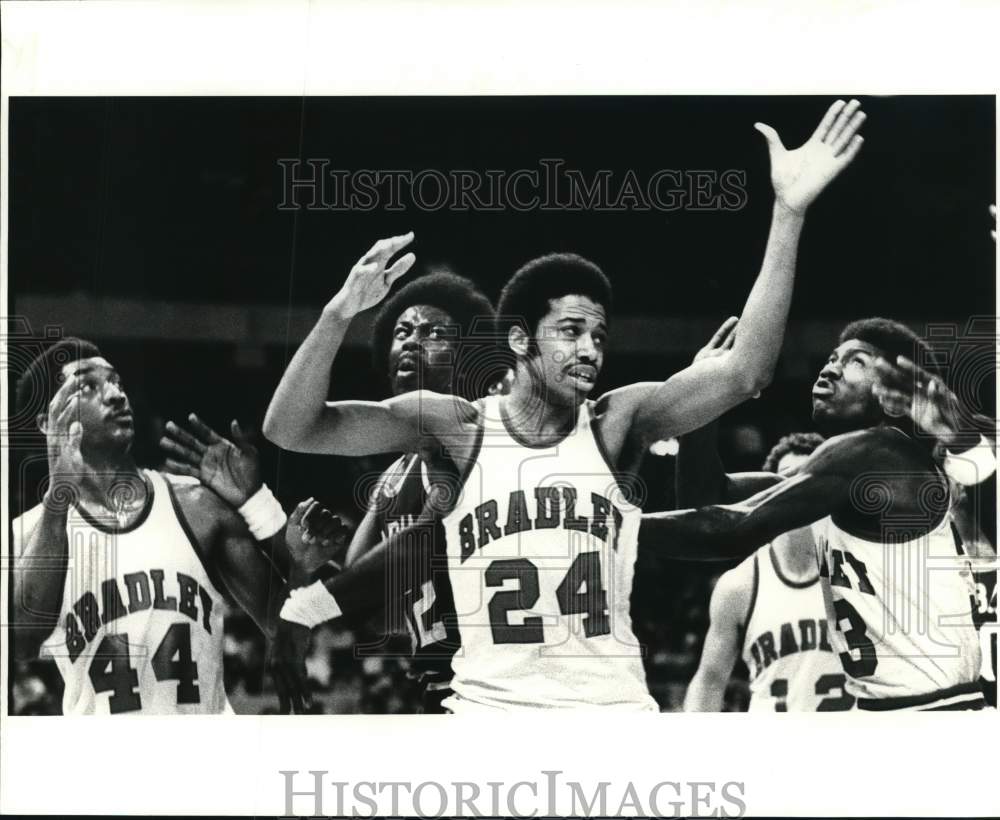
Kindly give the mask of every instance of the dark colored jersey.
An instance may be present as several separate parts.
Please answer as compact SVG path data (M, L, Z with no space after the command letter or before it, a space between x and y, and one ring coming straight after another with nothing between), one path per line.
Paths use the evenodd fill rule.
M446 688L452 677L451 660L460 644L451 585L449 581L443 529L438 516L421 518L433 477L455 474L454 467L444 459L433 459L430 470L421 454L406 454L399 459L384 473L372 500L382 538L413 526L406 551L411 559L401 566L390 566L390 571L403 574L399 579L387 579L390 589L401 589L402 595L390 597L390 605L399 608L389 612L388 623L405 625L411 637L414 674L431 690Z

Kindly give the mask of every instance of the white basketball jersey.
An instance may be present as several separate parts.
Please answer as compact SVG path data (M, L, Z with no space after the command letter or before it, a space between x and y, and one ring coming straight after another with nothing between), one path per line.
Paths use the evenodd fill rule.
M838 633L837 640L850 694L882 703L858 702L861 709L952 707L982 697L977 682L981 662L979 640L972 619L969 580L948 515L932 531L908 540L902 537L871 541L846 533L828 517L814 525L827 614Z
M655 711L658 707L648 692L639 643L633 634L629 610L641 510L627 501L592 430L590 405L582 404L574 430L556 445L536 447L520 442L502 415L500 396L484 399L479 447L455 508L444 518L450 578L455 601L462 646L453 661L455 695L444 704L455 712L484 707L507 709L600 707Z
M223 596L210 578L200 558L166 478L156 471L144 470L151 499L136 525L121 531L114 520L98 521L74 505L67 515L69 561L58 625L42 646L41 655L53 657L64 681L63 714L192 714L231 712L223 686ZM14 524L26 534L41 513L39 505Z
M853 708L854 698L845 692L845 677L840 660L829 640L829 626L818 574L811 581L793 582L782 574L773 546L767 545L753 555L755 584L746 625L742 656L750 671L751 698L748 711L792 712L811 711L843 711Z

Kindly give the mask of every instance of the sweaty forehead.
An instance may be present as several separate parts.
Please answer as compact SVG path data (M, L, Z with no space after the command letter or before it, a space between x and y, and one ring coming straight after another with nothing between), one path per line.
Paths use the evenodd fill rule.
M572 294L549 300L550 311L546 318L550 321L558 321L566 319L574 319L606 324L607 320L604 307L586 296Z
M421 304L419 305L413 305L404 310L397 319L396 323L399 324L404 322L415 325L435 322L447 324L455 324L454 320L446 311L439 307L431 305Z
M109 372L115 372L114 368L107 360L102 357L97 356L71 361L62 366L61 371L62 380L65 380L75 375L81 375L88 372L101 371L105 376Z

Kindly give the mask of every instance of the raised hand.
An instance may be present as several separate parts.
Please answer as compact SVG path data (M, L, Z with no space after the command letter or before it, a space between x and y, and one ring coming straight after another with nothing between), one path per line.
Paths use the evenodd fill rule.
M345 317L351 317L379 303L386 295L394 282L408 271L415 262L415 255L411 252L405 254L387 268L390 259L414 240L414 232L379 240L352 268L343 286L326 307Z
M77 488L88 471L81 450L83 427L78 418L79 383L76 376L70 376L60 387L50 402L45 430L49 473L49 484L45 499L62 507L74 500L78 494Z
M291 558L300 572L309 574L330 561L335 559L346 543L348 535L348 529L340 519L313 499L309 498L299 503L288 520L285 534L285 538Z
M756 123L754 127L763 134L767 141L771 163L771 175L776 197L787 209L801 215L824 188L851 162L861 149L863 138L857 133L866 117L856 99L846 104L838 99L829 109L810 139L796 150L786 149L776 131L764 123Z
M304 626L286 621L280 619L274 637L268 641L266 653L266 667L274 682L279 699L279 711L283 714L305 714L311 711L311 706L305 662L311 642L311 630Z
M959 399L939 378L919 367L906 357L898 356L894 364L883 358L876 359L875 366L879 379L872 387L872 391L887 414L893 417L909 416L922 430L947 444L960 431L962 414Z
M231 421L231 433L235 442L222 437L193 413L188 416L191 432L168 420L165 434L160 441L160 446L169 454L165 466L170 472L195 477L235 508L242 506L261 486L258 450L244 433L236 420Z
M706 345L701 348L695 355L693 359L694 362L721 355L733 347L739 317L731 316L723 322Z

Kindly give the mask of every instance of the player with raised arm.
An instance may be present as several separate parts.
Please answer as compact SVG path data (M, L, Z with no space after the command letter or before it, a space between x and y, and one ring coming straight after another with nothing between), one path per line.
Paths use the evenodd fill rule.
M240 513L213 491L197 482L138 467L130 454L134 433L133 413L118 373L91 342L67 337L46 350L31 363L18 383L18 406L29 413L43 393L47 409L36 417L48 445L49 476L44 500L13 521L12 637L16 657L52 656L65 682L63 714L178 714L231 712L223 685L223 594L226 589L253 618L268 639L268 664L284 711L305 709L304 667L300 660L309 634L277 617L287 593L286 584L258 546L282 529L262 486Z
M421 682L424 713L436 713L450 692L451 658L460 646L439 518L420 518L432 483L444 481L451 489L456 477L453 463L441 453L441 447L432 443L401 456L384 472L371 495L367 511L349 547L345 563L348 567L393 533L407 529L412 555L410 565L385 582L394 584L393 594L384 596L385 611L374 613L380 627L405 629L410 633L413 658L411 669ZM377 373L386 375L393 397L418 389L474 398L503 373L497 356L490 357L493 337L481 329L493 330L494 310L491 303L469 280L448 272L432 272L408 283L383 302L372 327L372 364ZM413 264L411 253L389 268L389 259L412 241L412 234L380 241L354 266L344 285L324 312L324 317L296 355L289 370L301 367L305 355L313 368L317 357L328 363L322 370L312 370L304 377L305 393L279 388L269 408L265 427L283 447L294 450L310 448L310 427L329 390L329 373L344 333L329 316L354 315L384 299L391 284ZM379 653L383 644L358 646L360 654Z
M893 405L884 362L926 351L926 346L905 325L881 318L855 321L846 327L813 388L813 418L820 431L830 436L790 477L757 474L757 484L773 485L740 503L644 516L642 536L652 548L677 539L687 550L739 554L812 523L828 617L844 640L840 656L847 678L847 690L861 710L920 709L979 709L984 705L978 679L980 652L970 610L969 588L955 559L962 553L952 525L948 476L968 482L959 464L993 457L989 446L965 432L960 419L944 414L934 437L918 435L911 420ZM943 471L932 455L936 440L949 449ZM974 470L972 480L982 480L987 471ZM730 482L725 486L737 494L740 489Z
M772 128L758 124L771 152L775 204L763 266L742 314L745 332L724 355L699 362L661 383L633 384L588 401L602 366L609 333L610 283L595 264L573 254L555 254L530 261L515 274L502 293L498 312L510 320L504 334L517 362L509 393L473 403L455 397L420 391L381 402L324 402L321 392L305 437L315 451L348 455L412 449L429 440L445 446L463 481L443 517L463 651L453 662L455 695L446 705L452 709L604 706L632 710L653 708L628 613L640 512L618 481L636 469L650 442L694 429L761 390L773 375L790 301L798 241L807 207L861 149L857 131L864 119L857 102L836 102L803 147L787 152ZM282 616L311 626L343 611L323 582L294 592ZM299 380L329 364L323 358L313 365L311 351L297 353L278 390L292 394ZM348 316L339 321L323 316L326 337L343 336ZM386 285L397 268L375 274ZM281 445L281 435L265 426L265 432Z

